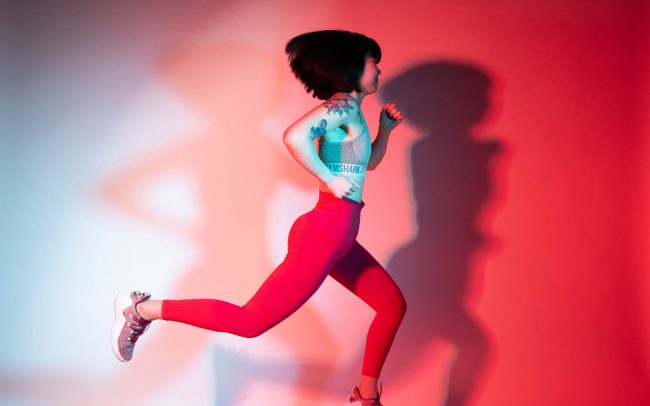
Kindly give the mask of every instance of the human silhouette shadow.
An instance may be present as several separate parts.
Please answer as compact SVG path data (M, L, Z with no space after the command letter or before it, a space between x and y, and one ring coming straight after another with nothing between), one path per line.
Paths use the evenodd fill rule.
M433 61L415 66L398 75L382 86L380 96L383 100L395 102L409 122L422 132L422 136L411 146L410 165L417 231L413 240L396 250L389 260L386 267L403 291L409 307L389 358L391 362L384 379L402 379L421 364L422 353L433 341L444 340L452 344L456 353L449 365L444 406L467 405L479 384L493 347L487 329L471 311L471 286L481 276L477 258L494 243L486 233L487 224L499 200L497 164L505 151L503 143L495 140L486 140L478 127L493 118L495 107L490 100L495 82L482 70L469 64L446 61Z
M272 113L279 93L278 88L268 84L276 82L279 75L272 67L281 66L262 49L237 43L219 43L183 49L169 54L160 62L161 76L198 111L213 120L209 129L218 131L196 135L154 156L139 166L127 168L126 172L108 182L106 188L108 201L141 219L191 237L202 248L195 264L184 271L173 288L171 297L178 298L230 296L230 300L243 304L272 270L265 251L265 231L266 203L278 179L290 180L297 186L316 190L315 181L302 172L296 173L297 165L286 158L274 143L260 134L259 123ZM190 363L216 333L187 326L168 326L139 349L136 361L110 384L116 388L137 377L141 390L129 394L134 401L156 391ZM151 217L152 212L139 210L128 195L131 191L166 172L179 169L188 171L196 183L203 214L202 222L196 229L186 230L171 226L163 220ZM300 359L315 344L299 333L304 328L318 332L318 344L336 353L336 346L330 332L308 303L288 321L270 331L267 337L284 343ZM245 377L244 388L251 383L252 379L282 381L281 376L275 375L269 367L254 377ZM236 398L240 395L222 387L224 395ZM242 102L241 95L254 95L246 104ZM265 87L261 88L256 84L262 76ZM303 375L317 370L301 368ZM161 349L167 349L165 357L160 356ZM163 367L152 372L151 365ZM143 378L142 370L147 370L147 380ZM291 386L293 382L287 379L284 385ZM327 370L329 366L324 366L316 372ZM302 375L299 379L311 379Z
M300 189L313 191L315 204L317 197L317 183L282 151L280 146L262 133L260 123L279 113L275 110L282 100L280 66L284 67L284 56L280 55L281 63L265 49L243 42L225 41L170 50L160 57L158 68L161 79L204 120L203 128L191 132L174 144L159 148L102 181L96 191L109 206L143 224L186 239L198 249L193 262L181 269L168 294L169 298L219 297L243 304L252 295L274 267L267 255L265 228L268 202L278 180L286 181ZM218 333L175 323L155 326L139 344L134 359L110 377L99 382L86 375L49 368L27 375L12 374L0 366L0 388L15 397L62 405L84 404L84 399L92 399L94 405L142 404L168 386L207 349ZM313 365L310 356L316 347L335 355L339 349L329 327L308 302L291 317L257 340L272 340L290 351L293 361L278 373L273 371L273 363L262 360L263 367L251 360L255 374L240 377L241 388L246 388L256 380L282 383L289 388L307 382L314 400L320 397L333 364ZM182 174L193 183L201 219L191 224L146 207L137 197L138 192L169 174ZM239 397L238 388L221 387L221 405ZM105 355L113 357L107 342ZM294 374L286 379L282 372ZM219 372L215 358L215 375Z

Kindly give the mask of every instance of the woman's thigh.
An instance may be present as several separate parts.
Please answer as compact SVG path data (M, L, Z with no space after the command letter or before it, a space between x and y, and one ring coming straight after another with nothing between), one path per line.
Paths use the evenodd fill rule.
M322 284L339 257L341 252L345 252L345 237L348 231L343 227L333 227L326 213L312 211L299 217L293 224L289 233L288 252L285 258L267 278L244 307L249 314L261 317L268 323L276 323L292 314L310 298Z

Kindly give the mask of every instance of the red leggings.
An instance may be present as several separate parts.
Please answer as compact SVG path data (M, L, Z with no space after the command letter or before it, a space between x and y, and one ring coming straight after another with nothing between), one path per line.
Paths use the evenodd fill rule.
M290 229L288 240L288 252L282 263L275 269L249 301L242 307L224 301L212 299L164 300L162 304L162 318L220 332L226 332L245 337L256 337L279 323L300 308L317 290L328 275L332 277L364 301L377 312L368 332L362 374L367 376L378 377L406 309L404 297L395 283L380 264L356 241L361 211L365 203L360 203L348 198L338 199L333 194L320 191L319 199L314 209L298 217Z

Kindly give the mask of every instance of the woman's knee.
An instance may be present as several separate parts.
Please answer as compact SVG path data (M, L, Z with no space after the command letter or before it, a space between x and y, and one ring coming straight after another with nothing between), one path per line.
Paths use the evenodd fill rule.
M404 296L401 291L397 288L393 289L395 290L391 290L390 294L386 295L386 299L383 305L377 311L384 317L390 319L394 323L398 325L400 324L406 312L407 304Z
M246 317L243 318L238 330L234 333L240 337L249 338L253 338L257 337L261 335L273 327L277 323L273 323L269 318L265 317L261 317L261 315L249 312L244 311L245 314L248 313Z
M245 338L253 338L257 337L261 335L270 329L270 327L264 325L258 324L252 324L245 327L240 331L238 335Z
M395 301L395 310L400 321L402 320L405 314L407 309L407 305L406 300L404 296L400 290L398 288Z

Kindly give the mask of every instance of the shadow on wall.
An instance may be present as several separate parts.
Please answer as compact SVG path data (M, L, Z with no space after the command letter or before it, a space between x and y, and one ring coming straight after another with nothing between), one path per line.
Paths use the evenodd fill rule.
M263 48L243 42L224 41L170 50L160 57L158 67L161 80L198 114L205 119L204 128L187 134L172 145L167 145L119 169L107 179L102 179L97 191L111 207L149 227L189 240L198 249L193 263L181 270L169 290L169 298L225 297L243 304L256 290L272 269L266 250L266 219L267 202L278 179L291 180L298 188L313 189L314 183L308 174L296 171L296 166L260 129L260 123L274 114L281 92L278 58ZM112 376L98 380L87 374L68 373L55 368L22 375L6 371L0 366L0 392L7 397L32 400L50 405L83 405L91 398L94 405L141 404L156 398L166 388L174 383L203 352L210 349L216 333L175 323L158 323L139 342L132 361L119 367ZM309 303L289 321L266 334L290 350L294 362L279 365L273 361L249 359L235 351L214 349L225 362L215 362L215 384L218 389L218 405L228 405L243 397L247 388L256 381L279 382L288 387L308 387L310 395L317 402L331 365L312 365L307 359L314 346L335 355L338 348L325 323ZM138 193L168 174L182 173L193 182L201 220L191 225L151 209L139 197ZM246 102L246 109L239 101L242 94L256 94ZM113 359L107 339L105 347L97 349ZM255 187L242 187L242 180L255 179ZM231 366L229 373L222 375L224 364ZM108 333L112 320L106 319ZM106 308L110 309L113 303L106 301ZM302 334L303 329L312 335Z
M504 147L500 142L483 137L478 126L485 123L495 110L490 101L494 83L485 72L471 65L444 61L435 61L410 68L384 85L381 92L382 99L396 103L410 123L422 131L423 136L412 145L410 160L413 197L416 205L417 234L412 241L396 250L386 267L403 291L408 304L408 310L393 347L385 374L388 379L405 379L409 372L417 369L423 353L431 343L440 340L448 341L455 349L455 355L447 368L446 405L466 405L476 393L493 348L486 329L469 310L470 283L482 276L475 274L478 269L476 258L492 244L482 230L489 229L488 221L495 208L495 200L504 193L496 193L494 186L502 186L492 170L504 154Z
M260 123L273 114L281 93L279 66L275 56L264 49L244 43L232 41L188 47L168 53L161 58L159 66L161 76L170 87L206 119L205 130L128 168L104 183L105 197L115 206L141 220L191 238L199 250L194 264L183 271L170 291L169 298L223 298L242 305L256 291L272 269L265 247L266 204L278 179L287 179L304 188L314 187L307 174L295 174L296 167L269 138L260 131ZM176 323L166 323L164 327L141 344L133 361L104 388L104 393L119 393L116 388L127 387L129 382L138 382L138 389L119 396L133 405L154 396L163 388L174 381L210 344L217 333ZM296 362L282 366L264 360L250 359L238 352L215 347L214 379L217 405L230 405L244 398L250 385L257 381L281 383L291 388L295 380L312 382L310 393L321 394L323 379L314 379L328 374L329 365L311 367L309 363ZM197 199L202 210L201 221L193 229L170 226L168 219L160 219L133 199L134 192L167 173L179 170L189 174L196 186ZM292 322L271 330L267 335L291 350L294 359L303 360L314 343L302 334L300 328L312 331L319 338L316 345L332 353L337 353L337 346L318 314L308 303ZM239 101L242 94L255 94L244 107ZM242 187L242 181L254 179L255 187ZM284 378L283 372L297 371L293 379ZM224 372L224 364L231 368ZM282 372L274 373L274 366ZM115 404L113 399L105 404Z

